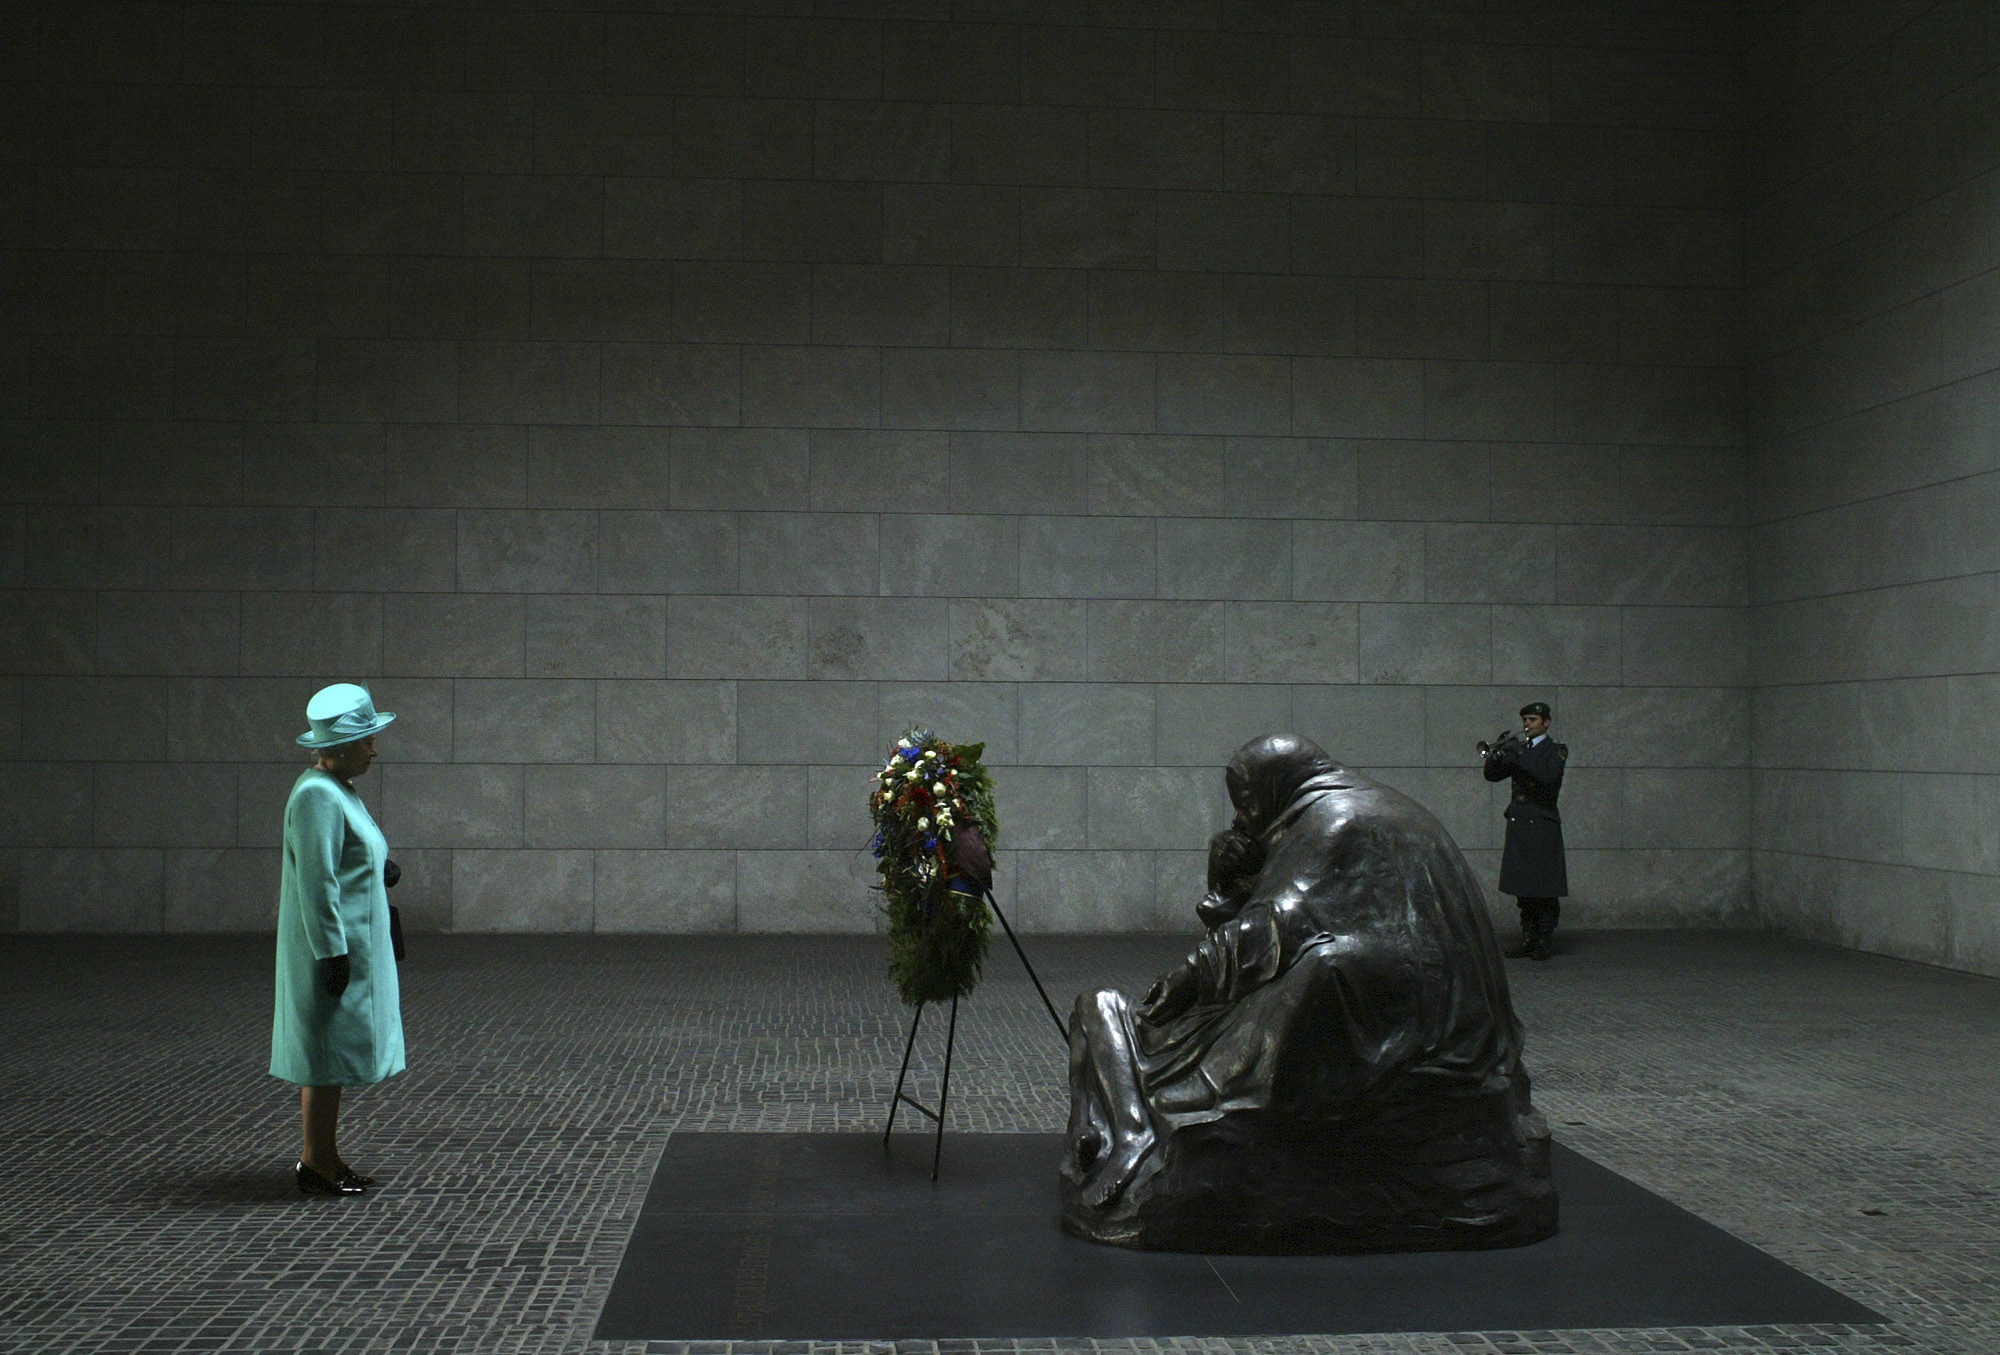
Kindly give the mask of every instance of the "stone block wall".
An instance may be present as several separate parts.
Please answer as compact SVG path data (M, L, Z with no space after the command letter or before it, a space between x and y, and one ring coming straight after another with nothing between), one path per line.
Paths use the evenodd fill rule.
M1755 33L1748 245L1752 446L1754 459L1755 877L1760 909L1770 921L1845 945L2000 974L2000 10L1979 0L1921 4L1772 6Z
M307 695L327 680L365 680L400 717L365 788L408 874L398 897L415 925L479 930L868 929L865 777L908 722L986 741L1001 784L1003 896L1029 930L1190 926L1206 834L1226 819L1219 765L1240 739L1289 726L1429 803L1491 878L1502 822L1471 746L1547 698L1574 753L1565 803L1577 919L1602 925L1741 921L1749 905L1749 519L1742 419L1740 52L1731 5L939 2L909 5L448 8L134 3L12 4L0 54L0 924L29 930L261 928L272 917L280 817Z

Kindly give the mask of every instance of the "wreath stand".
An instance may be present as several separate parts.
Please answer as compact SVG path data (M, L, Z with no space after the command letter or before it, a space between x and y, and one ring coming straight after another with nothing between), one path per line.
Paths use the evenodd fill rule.
M905 1103L935 1123L936 1127L931 1175L933 1183L938 1179L955 1037L958 998L955 994L950 1005L944 1066L941 1080L939 1105L934 1111L903 1091L925 1003L917 1003L883 1137L883 1147L887 1151L897 1111ZM1001 924L1066 1046L1068 1042L1068 1032L1037 974L989 889L983 896L987 905Z

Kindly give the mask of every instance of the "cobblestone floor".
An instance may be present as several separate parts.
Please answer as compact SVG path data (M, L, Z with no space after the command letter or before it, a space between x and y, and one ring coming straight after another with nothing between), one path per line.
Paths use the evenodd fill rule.
M615 1355L729 1355L724 1345L592 1343L591 1332L663 1143L675 1129L845 1131L879 1126L907 1025L883 980L881 941L857 938L530 938L418 936L403 978L411 1072L347 1102L344 1155L384 1183L362 1201L302 1200L290 1192L297 1097L267 1076L271 943L265 938L0 938L0 1351L46 1352L562 1351ZM1752 934L1576 934L1553 965L1512 964L1538 1102L1566 1143L1890 1317L1877 1326L1403 1334L1118 1342L981 1342L757 1345L762 1355L934 1355L1101 1350L1107 1355L1300 1355L1333 1352L2000 1351L2000 982ZM988 982L962 1011L950 1120L965 1130L1059 1131L1067 1109L1061 1046L1011 953L996 948ZM1185 950L1187 938L1027 938L1053 992L1113 981L1134 990ZM920 1094L933 1097L938 1047L919 1044Z

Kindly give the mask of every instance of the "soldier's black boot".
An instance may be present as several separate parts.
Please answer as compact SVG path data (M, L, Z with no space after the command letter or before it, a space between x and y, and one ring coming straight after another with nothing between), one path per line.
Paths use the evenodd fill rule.
M1525 899L1516 899L1520 917L1521 934L1519 942L1505 952L1507 958L1522 958L1530 956L1533 952L1537 933L1536 914L1532 901Z
M1553 938L1559 915L1559 902L1554 899L1540 900L1533 941L1527 949L1528 957L1537 961L1547 961L1553 957Z

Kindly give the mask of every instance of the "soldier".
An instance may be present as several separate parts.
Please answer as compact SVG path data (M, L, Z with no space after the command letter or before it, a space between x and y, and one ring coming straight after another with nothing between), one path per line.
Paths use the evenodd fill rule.
M1506 836L1499 881L1499 891L1516 897L1521 919L1522 941L1509 955L1543 961L1552 957L1552 938L1560 912L1559 898L1567 893L1567 877L1558 801L1568 749L1548 736L1551 708L1539 700L1521 708L1522 734L1506 733L1494 744L1479 744L1486 781L1512 780L1512 793L1506 811Z

